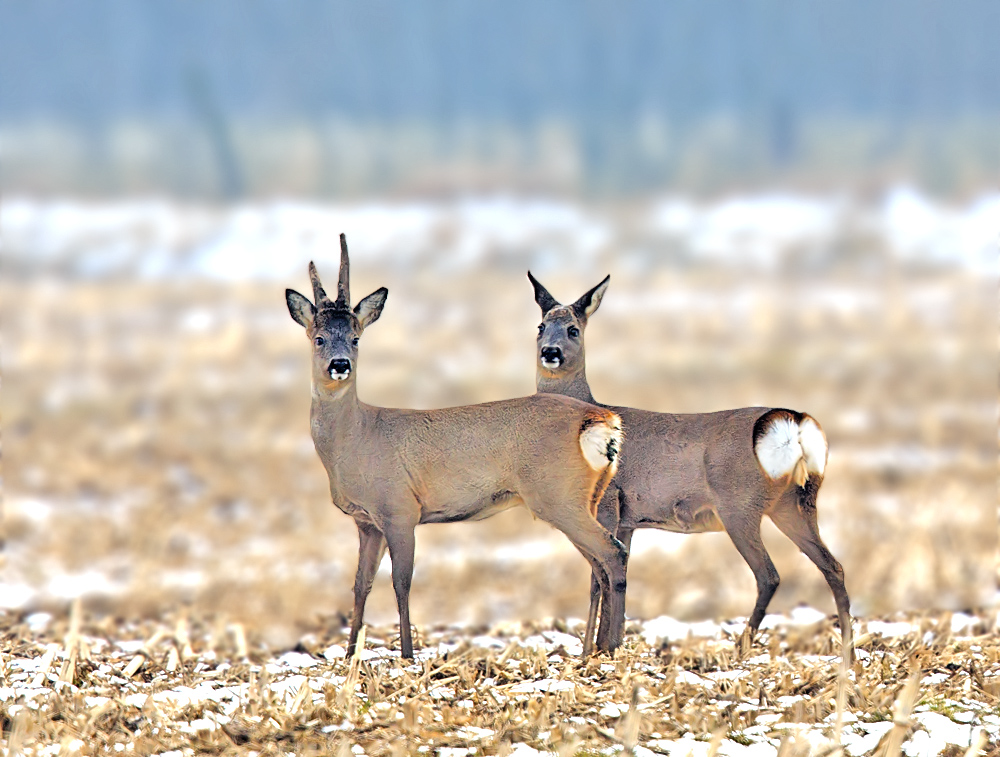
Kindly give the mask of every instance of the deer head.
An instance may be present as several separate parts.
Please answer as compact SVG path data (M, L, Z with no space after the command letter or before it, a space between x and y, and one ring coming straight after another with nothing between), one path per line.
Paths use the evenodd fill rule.
M553 377L581 372L585 366L585 356L583 334L589 318L599 306L610 280L609 275L570 306L562 306L529 271L527 275L535 290L535 299L542 312L542 320L538 327L536 358L542 375Z
M286 289L286 301L291 317L304 328L313 345L312 373L315 382L331 390L341 384L345 385L353 380L357 358L359 339L365 328L379 318L389 290L382 287L361 300L352 310L350 306L349 279L349 261L346 236L341 234L341 257L336 300L331 300L323 287L314 263L309 263L309 274L313 287L315 304L303 295L291 289Z

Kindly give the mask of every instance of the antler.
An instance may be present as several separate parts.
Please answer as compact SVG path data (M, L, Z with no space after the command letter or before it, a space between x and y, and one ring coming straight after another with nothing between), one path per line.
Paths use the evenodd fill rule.
M310 261L308 271L313 286L315 305L317 309L321 309L325 307L332 307L334 303L330 300L321 283L315 264Z
M347 243L345 234L341 233L340 237L341 249L341 256L336 306L350 309L349 274L349 260Z

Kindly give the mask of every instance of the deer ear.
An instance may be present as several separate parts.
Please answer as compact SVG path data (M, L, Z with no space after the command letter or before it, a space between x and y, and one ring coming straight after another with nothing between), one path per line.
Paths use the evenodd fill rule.
M528 270L527 275L534 288L536 303L540 306L543 316L552 309L561 305L536 278Z
M572 308L577 317L586 320L597 310L601 302L610 280L610 275L607 275L601 282L578 299L572 306Z
M381 313L388 294L387 288L382 287L361 300L354 309L354 314L358 317L362 330L378 319Z
M316 313L316 308L309 299L297 292L291 289L286 289L286 302L291 318L304 327L309 328L312 323Z

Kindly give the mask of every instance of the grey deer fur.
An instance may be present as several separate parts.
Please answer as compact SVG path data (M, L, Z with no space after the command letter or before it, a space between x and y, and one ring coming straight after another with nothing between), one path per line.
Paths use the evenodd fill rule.
M662 413L598 403L593 397L585 373L584 331L590 316L598 309L610 279L610 275L569 306L563 306L528 272L543 316L536 342L536 391L569 396L613 410L621 417L628 442L615 475L599 505L598 518L628 549L635 528L656 528L685 534L725 530L754 573L758 594L741 647L747 649L778 586L780 577L764 546L759 529L765 513L821 571L834 596L844 645L850 653L852 629L843 569L824 544L818 531L816 501L825 468L828 447L820 425L808 415L778 408L754 407L695 414ZM587 634L593 634L600 598L592 588Z
M359 402L356 389L358 342L362 332L380 316L388 291L382 287L350 308L348 251L345 237L341 234L341 260L336 301L328 298L312 262L309 267L315 302L290 289L285 292L290 316L304 328L312 346L311 432L316 450L327 472L333 503L356 521L360 545L348 655L354 654L365 605L379 562L388 547L399 614L402 656L413 657L409 599L414 553L414 527L419 524L482 519L519 504L564 533L589 562L612 617L608 631L599 640L602 650L612 651L621 643L624 621L625 549L595 518L597 504L615 470L622 437L619 418L612 412L570 398L538 395L478 405L426 411L375 407Z

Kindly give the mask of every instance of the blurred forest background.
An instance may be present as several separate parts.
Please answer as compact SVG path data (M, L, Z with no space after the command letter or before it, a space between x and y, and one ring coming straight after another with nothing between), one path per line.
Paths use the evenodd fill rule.
M776 171L812 186L864 188L905 177L939 196L994 187L1000 171L1000 77L996 76L991 30L1000 26L1000 8L990 0L968 0L958 8L928 0L851 1L815 6L783 0L749 2L512 2L479 4L392 0L363 3L311 0L289 5L271 0L215 0L207 4L103 0L81 5L47 1L0 5L2 190L100 195L154 192L201 198L301 194L322 197L483 189L522 189L610 195L669 189L708 192L772 183Z
M532 393L537 312L524 271L530 267L562 300L571 300L611 272L612 285L587 334L589 374L597 399L665 411L694 412L751 404L794 407L820 418L831 442L830 467L819 501L823 533L844 566L859 615L909 608L959 609L997 601L997 245L1000 216L1000 95L994 44L1000 6L991 0L944 4L924 0L692 2L343 2L244 0L57 3L0 3L0 193L3 479L6 543L0 606L57 610L79 595L94 612L157 614L181 607L248 624L281 645L299 625L348 612L357 547L354 524L330 505L325 477L308 435L308 345L284 308L284 287L308 291L305 264L315 258L325 278L334 279L338 232L349 234L356 298L384 284L391 292L385 312L361 343L360 397L375 404L428 408ZM587 604L588 568L561 536L517 511L485 522L420 528L412 599L416 624L583 615ZM693 618L745 615L753 604L753 577L724 535L681 536L640 531L629 575L629 615ZM804 602L832 612L829 594L816 569L767 523L766 540L784 580L772 608L783 612ZM386 560L369 604L372 621L396 619Z

